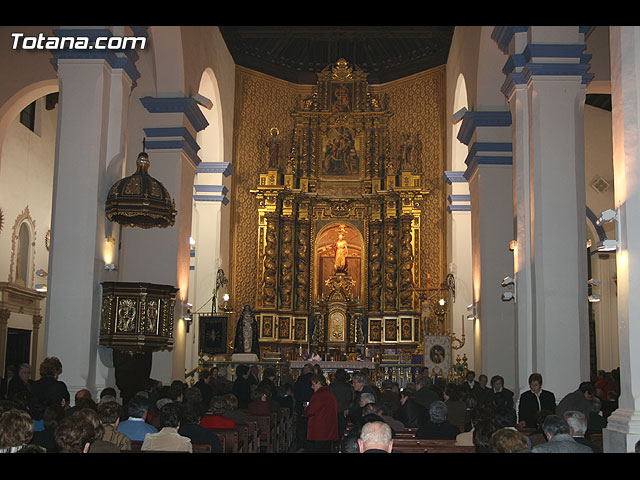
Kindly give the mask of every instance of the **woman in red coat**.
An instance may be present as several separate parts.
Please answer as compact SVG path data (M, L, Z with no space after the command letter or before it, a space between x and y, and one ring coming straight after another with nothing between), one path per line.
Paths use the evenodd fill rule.
M327 386L325 377L320 374L318 375L313 375L311 379L311 385L314 393L311 397L310 401L303 414L308 419L307 436L307 445L305 449L311 452L324 453L328 453L332 451L332 442L338 442L338 413L337 400L334 394Z

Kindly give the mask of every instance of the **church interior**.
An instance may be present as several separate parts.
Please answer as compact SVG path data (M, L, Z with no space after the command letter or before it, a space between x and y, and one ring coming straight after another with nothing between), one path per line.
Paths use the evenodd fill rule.
M115 388L122 399L130 399L150 377L167 385L176 380L194 385L203 369L223 368L232 382L239 364L299 374L306 363L320 364L324 372L368 370L370 382L380 387L386 378L406 388L426 365L432 377L462 385L468 372L503 377L505 386L518 396L529 389L530 374L540 373L558 401L603 372L617 373L619 403L601 434L603 452L632 452L640 438L640 361L632 346L640 335L640 320L635 320L636 247L640 248L634 205L639 199L639 26L414 26L394 27L248 26L2 26L0 55L6 68L0 76L0 377L6 378L8 368L29 364L34 382L45 357L59 357L69 394ZM37 48L35 38L141 39L135 48Z

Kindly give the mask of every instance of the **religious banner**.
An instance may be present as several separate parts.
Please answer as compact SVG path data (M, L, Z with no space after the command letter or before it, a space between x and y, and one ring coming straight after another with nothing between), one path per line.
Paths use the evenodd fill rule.
M451 357L452 353L451 342L452 340L450 336L444 335L426 335L424 342L424 364L429 368L430 374L447 377L449 373L449 370L452 365Z
M227 354L227 316L223 315L201 315L199 317L199 347L201 352L208 354Z

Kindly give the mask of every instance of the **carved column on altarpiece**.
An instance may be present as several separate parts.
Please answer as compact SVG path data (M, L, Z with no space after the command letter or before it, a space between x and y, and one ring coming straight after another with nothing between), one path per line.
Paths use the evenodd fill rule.
M261 308L272 309L276 309L277 291L278 259L278 251L279 219L278 214L274 213L265 214L266 227L264 245L264 253L262 265L263 266L262 277L260 281L259 291L260 299L259 303Z
M294 270L294 219L290 217L283 220L280 230L280 273L279 292L280 296L279 303L279 308L283 310L293 310L293 304Z
M309 259L310 231L310 220L298 220L296 227L295 252L295 270L296 274L295 283L295 310L299 312L307 312L309 304L309 293L310 289L309 278L309 267L310 263Z
M384 221L384 245L383 249L384 255L384 312L395 312L398 306L397 301L398 288L397 275L398 259L397 255L398 247L398 236L396 218L389 218Z
M409 215L402 215L399 221L399 266L399 309L402 311L411 311L413 307L413 288L414 284L413 277L413 267L414 259L412 243L412 228L413 216Z
M369 310L371 312L381 312L382 308L383 270L383 225L381 220L373 220L369 226Z

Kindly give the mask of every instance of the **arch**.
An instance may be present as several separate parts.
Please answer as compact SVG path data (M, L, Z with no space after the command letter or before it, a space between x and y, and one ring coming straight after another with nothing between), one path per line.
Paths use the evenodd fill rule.
M451 168L454 171L463 171L466 169L465 160L468 153L468 146L458 140L458 134L462 124L460 120L459 122L454 123L453 128L451 142L452 161ZM460 73L457 79L454 94L453 113L458 112L460 109L465 108L469 109L466 82L463 73Z
M363 300L365 297L365 288L367 284L366 270L365 268L367 252L363 233L359 227L355 224L346 220L344 221L338 220L336 221L331 221L321 227L312 239L314 271L314 290L317 297L326 292L324 280L330 277L329 270L333 271L333 259L330 259L328 253L330 246L327 239L322 243L319 241L328 235L331 230L337 230L342 226L346 227L347 234L345 236L347 243L347 248L355 248L359 253L359 262L354 267L352 259L350 267L349 262L349 256L346 260L347 268L347 273L352 277L355 282L355 287L352 293L359 292L357 293Z
M506 55L500 50L491 36L494 27L490 26L483 26L481 29L478 52L477 75L474 110L495 111L504 111L509 110L507 103L507 99L501 90L505 78L502 70L507 59Z
M184 59L181 26L153 26L149 29L151 42L153 46L153 55L155 70L156 91L158 95L165 96L183 96L185 88Z
M28 288L33 288L35 267L35 259L36 231L35 222L30 214L28 205L16 219L13 227L12 234L10 265L8 280L9 283L20 283L24 282L24 286ZM22 273L23 279L18 278L21 276L18 271L24 269ZM21 238L21 233L26 233L27 238ZM24 252L25 247L28 249Z
M5 137L10 125L23 109L30 104L40 98L59 91L59 83L57 79L49 79L30 84L22 88L9 98L0 108L0 169L2 164L1 153Z
M210 109L204 108L200 108L209 125L197 134L197 142L201 149L200 152L201 159L206 162L222 162L224 157L223 127L221 101L219 89L217 80L212 68L207 66L201 77L198 93L211 100L213 105Z

